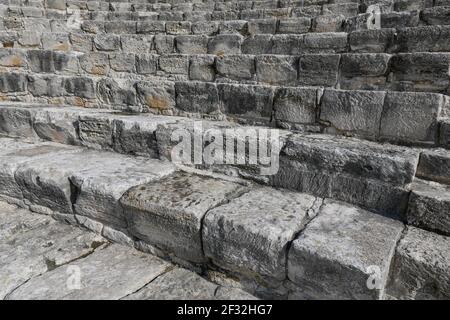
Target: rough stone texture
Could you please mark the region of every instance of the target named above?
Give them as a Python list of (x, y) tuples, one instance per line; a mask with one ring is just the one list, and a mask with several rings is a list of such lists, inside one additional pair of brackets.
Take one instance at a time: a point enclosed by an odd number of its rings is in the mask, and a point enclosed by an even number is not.
[(338, 72), (340, 57), (340, 55), (334, 54), (316, 54), (312, 55), (301, 55), (299, 59), (299, 71), (298, 69), (299, 84), (303, 85), (320, 86), (328, 86), (332, 87), (335, 86), (338, 80)]
[(381, 119), (380, 136), (388, 138), (403, 141), (414, 141), (434, 144), (437, 140), (438, 132), (437, 117), (441, 114), (445, 101), (442, 95), (430, 93), (415, 93), (387, 92), (383, 112)]
[(78, 152), (73, 148), (66, 146), (48, 143), (40, 144), (29, 144), (17, 142), (13, 140), (4, 140), (2, 151), (0, 158), (0, 176), (1, 184), (0, 191), (1, 195), (20, 202), (24, 199), (28, 200), (27, 191), (21, 188), (21, 184), (17, 178), (16, 174), (18, 169), (23, 165), (30, 161), (42, 161), (39, 159), (47, 159), (49, 154), (55, 156), (66, 152), (71, 153)]
[(255, 65), (254, 56), (242, 55), (228, 55), (217, 57), (216, 64), (217, 71), (219, 75), (232, 79), (241, 80), (250, 80), (254, 77), (255, 73)]
[(136, 237), (175, 255), (180, 258), (194, 262), (200, 262), (204, 261), (201, 242), (201, 222), (207, 211), (243, 193), (246, 189), (238, 184), (186, 173), (177, 173), (159, 182), (142, 185), (134, 188), (127, 192), (121, 200), (130, 233)]
[(256, 76), (258, 81), (272, 85), (284, 85), (295, 84), (297, 79), (297, 60), (295, 57), (287, 56), (272, 56), (269, 55), (265, 56), (257, 56), (255, 60), (256, 62)]
[(206, 257), (222, 268), (251, 276), (255, 274), (269, 282), (285, 280), (285, 270), (287, 250), (289, 244), (310, 219), (314, 217), (321, 202), (321, 200), (309, 195), (261, 188), (249, 192), (236, 199), (209, 211), (204, 220), (203, 237), (203, 245)]
[(187, 270), (177, 268), (162, 275), (137, 292), (126, 297), (126, 300), (214, 300), (215, 292), (218, 286)]
[(400, 185), (409, 183), (413, 180), (418, 160), (419, 151), (403, 147), (376, 144), (371, 142), (348, 138), (337, 137), (322, 135), (299, 135), (292, 135), (288, 140), (283, 150), (283, 154), (307, 166), (314, 167), (320, 170), (325, 170), (331, 173), (345, 173), (357, 176), (361, 178), (369, 178)]
[[(157, 277), (169, 268), (169, 264), (155, 257), (134, 251), (128, 247), (124, 247), (119, 245), (111, 245), (104, 249), (98, 250), (85, 258), (81, 259), (32, 279), (12, 293), (7, 299), (22, 300), (22, 299), (71, 300), (85, 299), (89, 300), (98, 299), (105, 300), (120, 299), (138, 290)], [(70, 290), (67, 285), (68, 271), (71, 266), (79, 268), (82, 281), (82, 285), (80, 290)]]
[(443, 299), (448, 300), (450, 296), (450, 238), (412, 227), (409, 227), (406, 233), (401, 240), (396, 251), (395, 257), (390, 277), (391, 279), (387, 290), (387, 294), (392, 297), (399, 299), (415, 299), (419, 300), (430, 299)]
[(385, 95), (385, 92), (365, 91), (325, 90), (322, 100), (320, 116), (320, 120), (330, 126), (329, 131), (355, 133), (361, 135), (374, 137), (378, 136)]
[(416, 179), (411, 187), (412, 191), (410, 196), (407, 215), (408, 224), (410, 224), (422, 228), (448, 235), (450, 235), (450, 186)]
[(272, 112), (273, 92), (273, 88), (264, 86), (246, 86), (230, 84), (218, 84), (217, 87), (218, 88), (222, 111), (227, 114), (233, 115), (246, 118), (270, 118)]
[(274, 98), (275, 120), (306, 124), (311, 124), (316, 122), (317, 104), (317, 89), (298, 87), (296, 88), (282, 88), (277, 91)]
[[(119, 201), (123, 194), (132, 187), (157, 180), (172, 173), (174, 169), (173, 165), (169, 163), (164, 163), (158, 160), (123, 156), (112, 153), (88, 152), (82, 152), (78, 158), (81, 163), (88, 162), (93, 166), (82, 169), (76, 171), (69, 177), (72, 188), (76, 188), (76, 199), (72, 198), (75, 213), (82, 216), (86, 216), (112, 226), (120, 228), (127, 227)], [(103, 162), (106, 156), (108, 160), (107, 165)]]
[[(23, 288), (23, 285), (31, 278), (60, 266), (91, 253), (100, 245), (106, 242), (98, 236), (92, 233), (87, 233), (69, 226), (49, 221), (43, 225), (9, 237), (7, 242), (1, 242), (0, 247), (1, 266), (0, 279), (2, 285), (0, 289), (0, 298), (5, 298), (14, 299), (18, 287)], [(67, 275), (64, 269), (64, 286), (67, 279)]]
[[(399, 222), (350, 206), (344, 203), (326, 200), (317, 217), (307, 227), (293, 243), (288, 255), (288, 277), (297, 286), (291, 293), (292, 297), (297, 298), (315, 299), (319, 298), (340, 299), (378, 299), (382, 297), (395, 247), (403, 229), (403, 225)], [(376, 276), (379, 287), (371, 290), (368, 285), (373, 268), (378, 268), (379, 272)]]
[(176, 98), (176, 107), (181, 110), (194, 113), (206, 114), (216, 112), (219, 110), (219, 98), (217, 88), (215, 84), (202, 82), (178, 82), (175, 84)]
[(417, 170), (417, 176), (425, 179), (435, 181), (449, 185), (450, 185), (450, 155), (449, 151), (442, 149), (437, 149), (433, 150), (426, 150), (421, 153), (420, 157), (420, 161)]

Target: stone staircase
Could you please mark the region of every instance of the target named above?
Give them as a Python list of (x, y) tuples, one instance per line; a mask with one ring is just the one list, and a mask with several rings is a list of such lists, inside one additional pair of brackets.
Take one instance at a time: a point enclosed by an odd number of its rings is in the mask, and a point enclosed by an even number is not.
[[(144, 0), (116, 1), (0, 0), (0, 146), (0, 195), (3, 200), (95, 232), (108, 239), (153, 254), (190, 269), (217, 284), (232, 278), (247, 292), (261, 298), (324, 299), (450, 299), (450, 2), (445, 0), (328, 1), (324, 0), (234, 1), (156, 1)], [(278, 129), (280, 133), (279, 168), (274, 175), (261, 174), (261, 165), (206, 163), (179, 166), (171, 159), (177, 144), (170, 138), (181, 129), (200, 139), (203, 149), (211, 143), (204, 131), (255, 130)], [(380, 29), (373, 29), (368, 7), (375, 4), (380, 7)], [(237, 134), (231, 140), (245, 143), (247, 137)], [(199, 132), (194, 124), (201, 121), (203, 130)]]

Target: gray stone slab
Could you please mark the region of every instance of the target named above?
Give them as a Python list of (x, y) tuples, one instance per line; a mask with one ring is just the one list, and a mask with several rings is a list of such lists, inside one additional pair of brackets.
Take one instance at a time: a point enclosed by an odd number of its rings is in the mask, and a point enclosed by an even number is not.
[(218, 286), (215, 284), (204, 279), (195, 273), (192, 272), (185, 269), (176, 268), (162, 275), (137, 292), (126, 297), (125, 300), (213, 300)]
[(54, 222), (49, 223), (8, 238), (8, 241), (0, 244), (0, 282), (2, 285), (0, 288), (0, 298), (10, 297), (10, 294), (16, 289), (32, 278), (79, 258), (92, 253), (99, 246), (106, 242), (104, 239), (94, 234), (67, 225)]
[[(7, 297), (14, 300), (30, 299), (61, 300), (77, 300), (82, 299), (91, 300), (96, 299), (105, 300), (120, 299), (140, 289), (166, 271), (170, 265), (156, 257), (142, 253), (120, 245), (111, 245), (103, 249), (97, 250), (85, 258), (78, 260), (32, 279)], [(79, 289), (67, 285), (73, 269), (78, 270), (80, 275), (81, 285)]]
[(450, 235), (450, 186), (424, 180), (416, 179), (411, 186), (411, 194), (409, 200), (407, 215), (407, 219), (409, 224), (422, 228), (448, 235)]
[(115, 226), (122, 228), (126, 227), (126, 222), (119, 201), (123, 194), (131, 188), (140, 185), (157, 180), (174, 172), (174, 166), (170, 163), (154, 159), (124, 156), (113, 153), (91, 153), (86, 152), (79, 155), (79, 161), (92, 163), (97, 162), (96, 166), (81, 168), (71, 174), (69, 178), (73, 188), (76, 188), (76, 198), (73, 203), (76, 214), (88, 217), (102, 222), (108, 225)]
[(412, 227), (409, 227), (406, 233), (399, 243), (392, 268), (389, 285), (386, 291), (389, 296), (398, 299), (415, 299), (419, 300), (432, 299), (441, 299), (446, 300), (450, 299), (450, 238)]
[(293, 243), (288, 256), (288, 277), (298, 288), (291, 293), (292, 298), (323, 299), (378, 299), (382, 297), (395, 247), (403, 229), (403, 224), (397, 221), (389, 219), (341, 202), (326, 200), (317, 217), (307, 227)]
[(419, 164), (417, 170), (417, 176), (425, 179), (435, 181), (446, 184), (450, 184), (450, 152), (444, 149), (434, 149), (432, 150), (426, 150), (421, 153), (420, 158)]
[(203, 245), (206, 257), (219, 266), (237, 273), (266, 278), (268, 282), (285, 280), (286, 274), (285, 268), (288, 245), (309, 220), (313, 218), (321, 204), (321, 200), (309, 195), (266, 188), (260, 188), (251, 191), (223, 205), (209, 211), (204, 220), (203, 235)]
[(125, 194), (121, 201), (128, 224), (129, 232), (136, 237), (173, 254), (178, 257), (193, 262), (204, 262), (201, 241), (201, 228), (202, 220), (207, 211), (237, 196), (247, 189), (235, 183), (220, 180), (186, 173), (177, 173), (156, 183), (151, 183), (133, 188)]

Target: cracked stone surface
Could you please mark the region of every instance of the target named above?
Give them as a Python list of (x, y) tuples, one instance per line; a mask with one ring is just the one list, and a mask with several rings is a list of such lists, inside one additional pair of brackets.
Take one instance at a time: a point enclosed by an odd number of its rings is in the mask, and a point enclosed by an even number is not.
[(203, 233), (203, 239), (205, 255), (220, 267), (249, 274), (255, 273), (268, 278), (267, 281), (282, 281), (286, 276), (285, 270), (287, 250), (288, 245), (296, 235), (317, 212), (322, 200), (310, 195), (266, 188), (260, 188), (251, 191), (238, 198), (232, 200), (228, 203), (213, 209), (205, 217)]
[(129, 232), (138, 238), (169, 252), (174, 252), (177, 256), (192, 262), (200, 262), (204, 260), (201, 242), (201, 228), (202, 220), (207, 211), (245, 192), (247, 188), (233, 182), (187, 173), (176, 173), (173, 175), (160, 181), (143, 185), (133, 188), (125, 194), (121, 201), (128, 224)]
[(256, 298), (238, 288), (221, 286), (207, 280), (189, 270), (180, 268), (155, 256), (138, 251), (130, 247), (117, 244), (111, 244), (105, 239), (91, 232), (61, 223), (45, 215), (40, 215), (7, 203), (0, 202), (0, 273), (0, 299), (18, 300), (27, 299), (66, 299), (70, 300), (89, 299), (228, 299), (248, 300)]
[[(326, 200), (317, 217), (306, 228), (294, 242), (289, 252), (288, 269), (288, 277), (296, 285), (291, 294), (292, 298), (321, 299), (379, 299), (382, 295), (385, 282), (386, 283), (390, 264), (398, 240), (403, 229), (403, 223), (336, 201)], [(374, 270), (377, 285), (371, 288), (367, 285)]]

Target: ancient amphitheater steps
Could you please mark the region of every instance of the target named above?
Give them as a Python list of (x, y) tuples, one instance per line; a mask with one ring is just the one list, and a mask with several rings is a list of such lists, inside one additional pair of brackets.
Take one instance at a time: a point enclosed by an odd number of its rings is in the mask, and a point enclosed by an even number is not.
[[(403, 298), (408, 294), (430, 293), (407, 283), (408, 276), (417, 275), (428, 283), (436, 280), (432, 277), (438, 267), (421, 258), (423, 254), (437, 260), (441, 269), (450, 268), (445, 253), (448, 247), (448, 238), (409, 227), (405, 231), (402, 223), (341, 202), (305, 194), (259, 186), (240, 181), (201, 175), (176, 170), (171, 164), (153, 160), (44, 142), (32, 143), (3, 138), (0, 158), (3, 180), (1, 194), (36, 211), (47, 213), (60, 220), (87, 227), (111, 239), (142, 249), (149, 250), (184, 263), (192, 263), (206, 267), (210, 276), (218, 271), (241, 277), (241, 285), (262, 297), (321, 298), (333, 297), (350, 298), (383, 298), (388, 280), (395, 285), (389, 293), (392, 297)], [(157, 269), (160, 274), (168, 270), (168, 264), (152, 257), (140, 258), (140, 254), (113, 245), (78, 261), (76, 265), (102, 264), (111, 258), (109, 251), (124, 252), (116, 257), (118, 265), (130, 260), (143, 259), (145, 265), (133, 264), (136, 269), (114, 294), (120, 295), (132, 286), (137, 286), (135, 274), (139, 274), (141, 287), (152, 280)], [(36, 287), (47, 288), (48, 297), (59, 297), (59, 285), (63, 269), (57, 269), (32, 279), (7, 297), (14, 298), (38, 297)], [(449, 296), (448, 287), (436, 286), (433, 295)], [(138, 297), (155, 297), (150, 291), (156, 284), (149, 284)], [(434, 238), (433, 251), (429, 251), (420, 237)], [(65, 228), (55, 226), (54, 237), (59, 240), (68, 238), (72, 233), (64, 232), (65, 238), (57, 237)], [(376, 288), (367, 285), (374, 270), (378, 272)], [(337, 271), (344, 274), (347, 281), (335, 282)], [(56, 259), (57, 267), (72, 260), (66, 256), (66, 260)], [(173, 281), (174, 274), (167, 273), (161, 280)], [(324, 268), (312, 268), (311, 254), (315, 261)], [(10, 192), (13, 183), (21, 193), (14, 195)], [(408, 256), (408, 250), (415, 250), (421, 254)], [(166, 176), (162, 175), (161, 167), (166, 166)], [(343, 251), (342, 240), (350, 250)], [(420, 265), (420, 269), (410, 267), (412, 263)], [(107, 281), (101, 277), (92, 283)], [(409, 288), (397, 292), (400, 285)], [(390, 267), (394, 258), (396, 268)], [(102, 201), (92, 201), (94, 196)], [(149, 268), (153, 260), (155, 268)]]
[[(47, 216), (41, 215), (1, 202), (0, 207), (0, 225), (2, 232), (0, 239), (0, 246), (2, 254), (0, 277), (1, 282), (0, 299), (20, 300), (43, 299), (166, 299), (254, 299), (256, 298), (239, 289), (215, 284), (190, 271), (176, 266), (149, 254), (142, 253), (128, 247), (111, 243), (100, 235), (55, 221)], [(72, 288), (66, 284), (68, 275), (73, 275)], [(75, 287), (79, 284), (75, 279), (78, 273), (81, 277), (80, 287)]]

